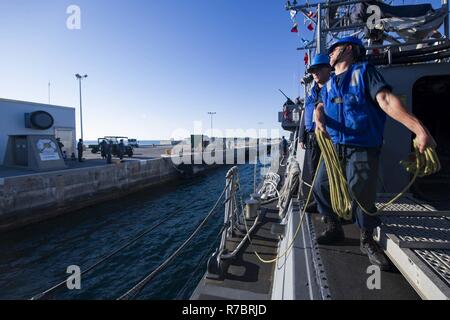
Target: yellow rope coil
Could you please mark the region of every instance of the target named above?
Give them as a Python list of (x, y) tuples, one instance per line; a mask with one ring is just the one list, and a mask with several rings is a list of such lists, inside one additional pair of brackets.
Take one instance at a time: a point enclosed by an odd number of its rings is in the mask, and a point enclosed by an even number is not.
[[(335, 213), (340, 217), (347, 220), (352, 220), (352, 208), (351, 199), (346, 178), (343, 173), (343, 170), (332, 142), (322, 131), (316, 130), (316, 137), (324, 159), (329, 179), (332, 207)], [(418, 177), (422, 177), (433, 174), (439, 171), (441, 167), (438, 157), (434, 148), (427, 147), (424, 153), (420, 153), (416, 140), (414, 143), (415, 153), (412, 160), (400, 162), (405, 168), (407, 172), (414, 175), (410, 183), (395, 197), (390, 201), (385, 204), (375, 213), (369, 211), (360, 204), (353, 194), (353, 198), (364, 213), (372, 216), (377, 215), (403, 196), (415, 182)]]
[(329, 181), (330, 189), (330, 193), (333, 211), (340, 217), (346, 220), (352, 220), (352, 201), (348, 190), (347, 183), (343, 173), (343, 170), (340, 164), (338, 156), (333, 146), (332, 141), (319, 131), (316, 131), (316, 137), (324, 159)]
[[(347, 220), (352, 220), (352, 203), (348, 188), (346, 179), (343, 173), (343, 170), (336, 152), (331, 140), (322, 132), (317, 130), (316, 133), (318, 144), (322, 152), (313, 180), (312, 185), (313, 187), (318, 176), (319, 168), (323, 160), (325, 164), (329, 179), (331, 200), (333, 209), (338, 216)], [(358, 206), (367, 214), (372, 216), (377, 215), (403, 196), (414, 183), (417, 178), (433, 174), (441, 170), (441, 166), (438, 157), (434, 148), (428, 147), (423, 154), (419, 152), (416, 140), (414, 142), (415, 152), (413, 160), (400, 162), (406, 169), (408, 173), (414, 174), (413, 178), (409, 184), (395, 197), (390, 201), (382, 206), (377, 212), (372, 213), (365, 209), (353, 195), (353, 197)], [(288, 255), (293, 246), (295, 241), (298, 236), (306, 214), (306, 208), (312, 197), (313, 188), (310, 188), (304, 208), (300, 213), (300, 220), (292, 239), (283, 253), (279, 254), (273, 259), (267, 260), (263, 259), (258, 252), (253, 252), (261, 262), (267, 264), (275, 263), (280, 259)], [(249, 241), (252, 245), (252, 240), (249, 233), (247, 222), (244, 215), (244, 221)]]

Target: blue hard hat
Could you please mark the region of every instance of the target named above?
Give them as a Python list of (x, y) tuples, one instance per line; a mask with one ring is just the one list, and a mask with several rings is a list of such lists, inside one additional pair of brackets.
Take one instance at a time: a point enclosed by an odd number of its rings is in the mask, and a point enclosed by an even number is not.
[(331, 68), (329, 55), (324, 54), (319, 54), (315, 56), (312, 62), (307, 71), (310, 73), (312, 70), (320, 66), (327, 66)]
[(336, 47), (340, 45), (349, 44), (357, 45), (360, 49), (361, 55), (365, 55), (366, 49), (363, 43), (359, 38), (351, 36), (347, 36), (349, 37), (345, 37), (337, 41), (329, 48), (328, 53), (329, 54), (331, 54)]

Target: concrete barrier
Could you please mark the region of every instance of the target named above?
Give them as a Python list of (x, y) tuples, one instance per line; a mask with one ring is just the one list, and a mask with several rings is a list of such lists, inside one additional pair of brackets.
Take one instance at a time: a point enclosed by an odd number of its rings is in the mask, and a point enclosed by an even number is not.
[[(23, 226), (41, 221), (103, 202), (114, 198), (118, 198), (150, 187), (177, 180), (180, 176), (180, 172), (175, 168), (172, 157), (165, 157), (157, 159), (149, 160), (119, 162), (111, 165), (33, 174), (22, 176), (0, 178), (0, 232), (18, 228)], [(231, 152), (229, 162), (237, 161), (240, 152), (244, 154), (244, 159), (251, 160), (255, 157), (250, 155), (250, 148), (238, 148)], [(209, 169), (216, 168), (222, 164), (202, 165), (191, 167), (192, 174), (183, 175), (188, 177)], [(227, 150), (223, 150), (223, 160), (228, 159)]]
[(102, 166), (45, 173), (33, 174), (24, 176), (10, 177), (0, 179), (0, 231), (10, 230), (99, 203), (114, 198), (121, 197), (140, 190), (177, 179), (179, 175), (170, 158), (127, 162)]

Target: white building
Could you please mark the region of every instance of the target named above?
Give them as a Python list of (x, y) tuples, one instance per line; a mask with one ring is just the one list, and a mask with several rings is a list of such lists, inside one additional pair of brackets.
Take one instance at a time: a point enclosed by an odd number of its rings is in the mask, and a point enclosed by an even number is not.
[[(59, 138), (64, 146), (61, 150), (69, 157), (75, 152), (76, 146), (75, 142), (76, 136), (75, 109), (71, 108), (30, 102), (0, 99), (0, 165), (26, 166), (31, 166), (28, 162), (30, 152), (28, 143), (29, 137), (48, 137)], [(54, 139), (52, 144), (54, 146)]]

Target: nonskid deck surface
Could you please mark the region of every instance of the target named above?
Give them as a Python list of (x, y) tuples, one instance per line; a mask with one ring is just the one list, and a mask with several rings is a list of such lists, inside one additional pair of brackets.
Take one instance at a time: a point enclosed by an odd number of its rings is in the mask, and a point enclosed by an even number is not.
[[(325, 246), (321, 245), (318, 247), (323, 265), (326, 273), (326, 280), (333, 300), (374, 300), (387, 299), (391, 300), (402, 299), (412, 299), (416, 300), (420, 298), (398, 270), (393, 265), (391, 272), (380, 272), (380, 289), (370, 289), (367, 284), (368, 280), (373, 286), (373, 282), (368, 278), (375, 273), (370, 270), (371, 264), (367, 256), (360, 251), (360, 232), (357, 226), (352, 224), (348, 224), (343, 226), (345, 234), (345, 240), (333, 245)], [(312, 223), (317, 234), (320, 234), (324, 228), (320, 215), (314, 213), (311, 218)]]
[[(381, 272), (381, 290), (368, 290), (367, 282), (373, 272), (369, 274), (370, 263), (366, 255), (360, 252), (359, 230), (354, 224), (344, 225), (346, 239), (333, 246), (318, 246), (320, 255), (326, 274), (326, 282), (329, 287), (332, 299), (421, 299), (449, 299), (450, 279), (450, 250), (445, 248), (450, 248), (450, 222), (448, 212), (437, 211), (408, 195), (393, 205), (386, 208), (385, 213), (381, 216), (382, 224), (378, 235), (381, 246), (389, 257), (391, 262), (391, 270), (387, 272)], [(314, 214), (310, 217), (314, 232), (319, 233), (325, 228), (318, 214)], [(391, 198), (387, 195), (382, 195), (378, 200), (380, 206)]]
[[(225, 276), (225, 281), (220, 281), (210, 280), (203, 278), (192, 296), (191, 300), (266, 300), (270, 299), (273, 279), (273, 264), (262, 263), (255, 254), (256, 251), (262, 259), (267, 260), (273, 259), (277, 255), (278, 239), (271, 232), (272, 225), (279, 224), (280, 221), (276, 207), (276, 201), (272, 204), (268, 205), (262, 207), (262, 211), (266, 213), (260, 225), (255, 231), (251, 244), (247, 243), (242, 250), (231, 263)], [(230, 252), (237, 246), (242, 238), (241, 236), (230, 239), (227, 243), (227, 248)], [(254, 223), (250, 219), (249, 224)]]
[[(411, 285), (423, 299), (450, 299), (450, 211), (450, 203), (440, 205), (438, 212), (434, 207), (427, 205), (411, 196), (406, 196), (399, 203), (388, 207), (385, 214), (382, 218), (383, 224), (379, 236), (381, 244), (390, 258), (402, 272)], [(381, 202), (386, 201), (388, 197), (384, 197)]]

